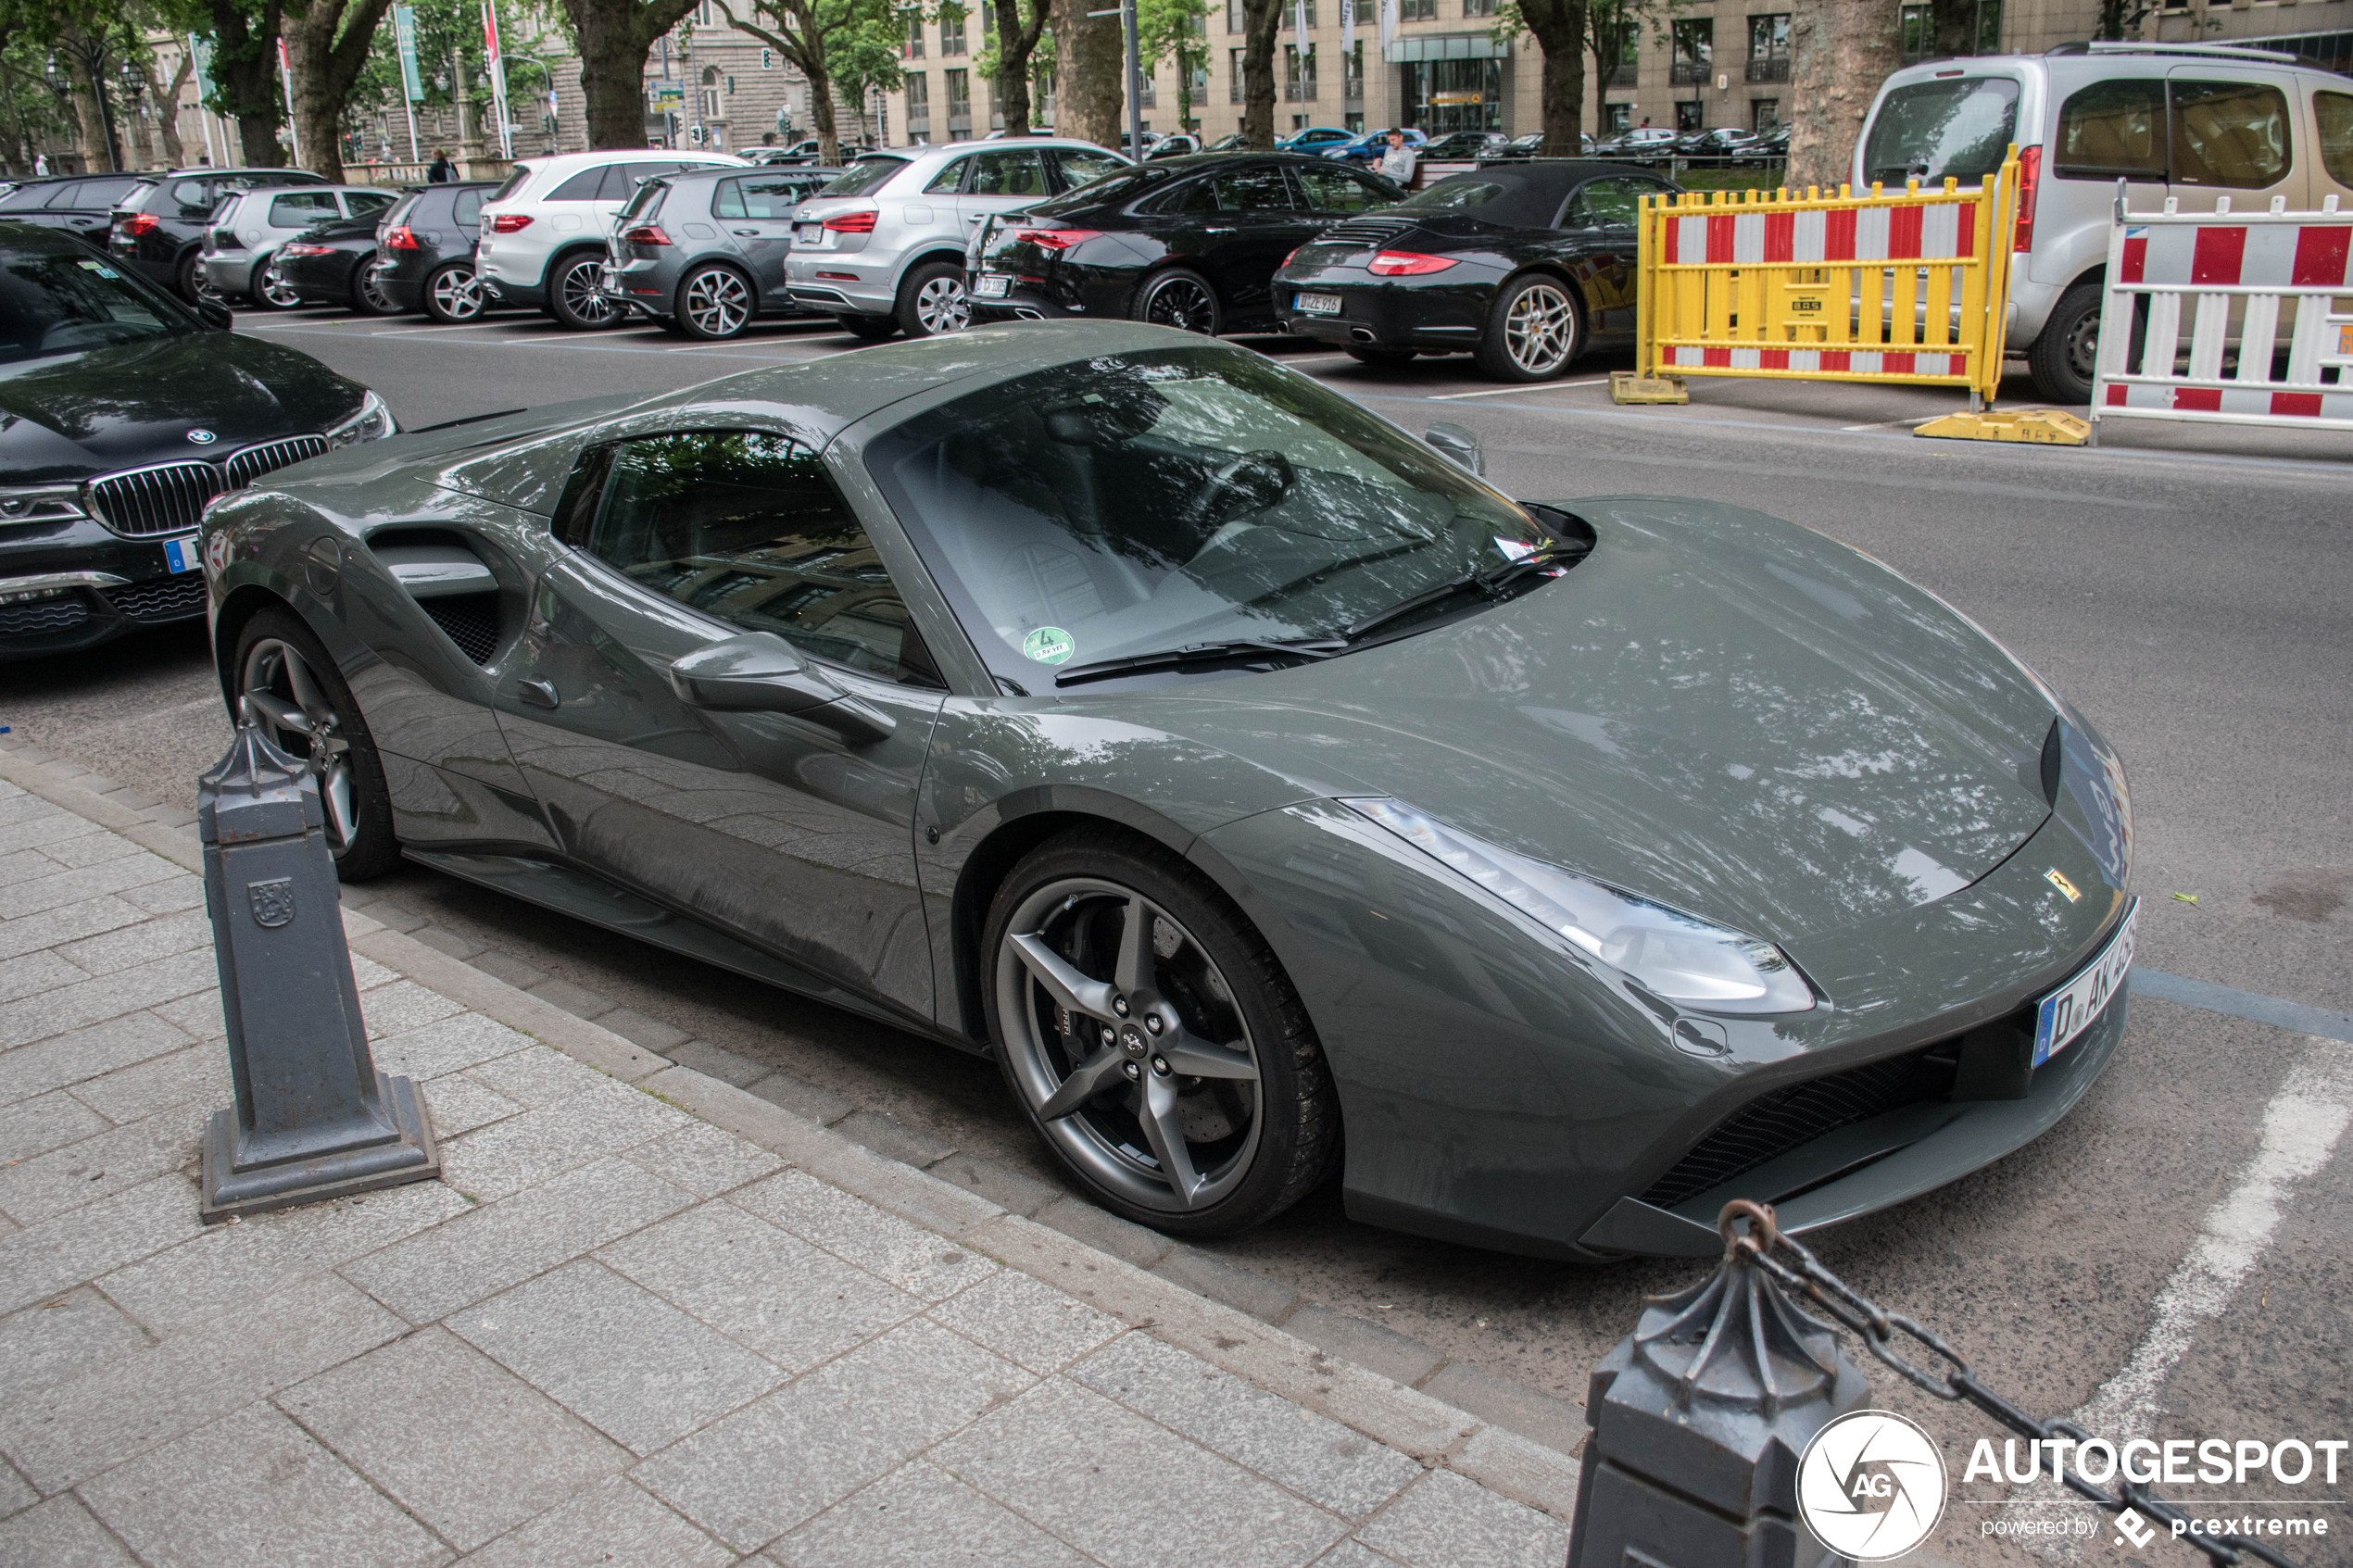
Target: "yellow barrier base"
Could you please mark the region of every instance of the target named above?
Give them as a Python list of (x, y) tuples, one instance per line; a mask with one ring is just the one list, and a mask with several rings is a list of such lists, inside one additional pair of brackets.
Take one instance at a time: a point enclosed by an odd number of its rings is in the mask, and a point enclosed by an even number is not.
[(2083, 446), (2088, 441), (2091, 426), (2082, 419), (2057, 409), (2032, 409), (2014, 412), (1957, 413), (1935, 419), (1914, 429), (1916, 437), (1989, 440)]
[(1688, 404), (1688, 394), (1683, 378), (1673, 376), (1643, 376), (1637, 372), (1615, 371), (1610, 374), (1610, 392), (1613, 402), (1618, 404)]

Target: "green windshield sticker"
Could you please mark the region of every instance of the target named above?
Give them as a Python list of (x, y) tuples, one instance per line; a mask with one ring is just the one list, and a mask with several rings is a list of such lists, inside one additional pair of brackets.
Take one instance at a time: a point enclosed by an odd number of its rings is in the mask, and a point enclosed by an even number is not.
[(1022, 652), (1030, 659), (1051, 665), (1059, 665), (1070, 659), (1076, 652), (1076, 644), (1070, 633), (1059, 627), (1046, 626), (1036, 629), (1027, 634), (1022, 645)]

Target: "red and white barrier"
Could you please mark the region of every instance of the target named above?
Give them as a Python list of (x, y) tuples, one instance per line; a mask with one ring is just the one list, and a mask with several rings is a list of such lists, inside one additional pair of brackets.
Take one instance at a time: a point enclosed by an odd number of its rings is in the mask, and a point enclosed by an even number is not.
[[(2131, 215), (2120, 194), (2108, 257), (2091, 417), (2095, 434), (2108, 417), (2353, 430), (2353, 213), (2340, 213), (2333, 194), (2319, 213), (2289, 213), (2276, 197), (2268, 212), (2235, 214), (2225, 196), (2211, 214), (2181, 214), (2171, 197), (2160, 214)], [(2184, 301), (2191, 316), (2184, 344)], [(2284, 326), (2285, 365), (2279, 365)]]
[(1969, 200), (1914, 206), (1882, 206), (1843, 209), (1756, 212), (1718, 211), (1672, 216), (1663, 228), (1660, 263), (1670, 265), (1716, 264), (1748, 266), (1786, 264), (1831, 266), (1963, 259), (1973, 256), (1976, 202)]

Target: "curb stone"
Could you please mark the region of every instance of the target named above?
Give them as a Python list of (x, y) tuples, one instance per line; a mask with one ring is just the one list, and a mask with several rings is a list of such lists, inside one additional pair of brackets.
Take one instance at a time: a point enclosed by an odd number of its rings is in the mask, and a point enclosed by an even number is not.
[[(977, 1249), (1236, 1375), (1409, 1455), (1568, 1522), (1573, 1515), (1582, 1418), (1567, 1402), (1444, 1358), (1408, 1337), (1301, 1300), (1288, 1288), (1057, 1192), (1025, 1218), (967, 1185), (889, 1157), (757, 1094), (648, 1049), (354, 907), (342, 911), (350, 950), (740, 1137), (892, 1213)], [(0, 778), (120, 834), (186, 870), (202, 874), (202, 853), (190, 813), (107, 796), (113, 782), (0, 736)], [(1432, 1384), (1457, 1367), (1474, 1395), (1490, 1384), (1504, 1419), (1476, 1413), (1348, 1360), (1227, 1300), (1276, 1301), (1285, 1321), (1313, 1311), (1339, 1332), (1322, 1336), (1345, 1344), (1369, 1329), (1432, 1361), (1416, 1381)], [(1579, 1417), (1574, 1423), (1525, 1416), (1556, 1407)], [(959, 1157), (950, 1149), (931, 1161), (950, 1171)], [(837, 1123), (860, 1117), (854, 1107), (835, 1117)], [(1565, 1425), (1578, 1440), (1564, 1450)]]

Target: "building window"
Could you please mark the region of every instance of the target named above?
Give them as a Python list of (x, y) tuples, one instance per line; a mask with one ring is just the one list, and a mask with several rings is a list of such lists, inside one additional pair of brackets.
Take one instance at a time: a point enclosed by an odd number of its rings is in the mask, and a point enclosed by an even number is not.
[[(1360, 38), (1352, 50), (1342, 56), (1342, 97), (1344, 103), (1361, 103), (1364, 97), (1364, 41)], [(1351, 118), (1361, 121), (1362, 116), (1360, 112)]]
[(968, 69), (951, 69), (944, 72), (950, 135), (960, 129), (969, 133), (971, 107), (969, 85), (970, 73)]
[(1752, 130), (1760, 136), (1768, 134), (1780, 125), (1780, 100), (1771, 98), (1752, 99)]
[(1464, 0), (1463, 14), (1465, 18), (1491, 18), (1495, 13), (1496, 6), (1495, 0)]
[(1228, 48), (1229, 67), (1229, 102), (1239, 104), (1244, 102), (1244, 48)]
[(927, 72), (912, 72), (905, 75), (904, 80), (907, 128), (910, 133), (927, 133), (929, 129), (930, 99)]
[(1284, 98), (1287, 103), (1313, 103), (1317, 97), (1315, 75), (1315, 45), (1309, 44), (1303, 55), (1295, 45), (1287, 44), (1284, 47)]
[(721, 107), (720, 74), (716, 68), (706, 68), (701, 73), (699, 119), (708, 121), (724, 118)]
[(1791, 62), (1790, 13), (1749, 16), (1749, 53), (1744, 79), (1750, 83), (1789, 82)]
[(1226, 0), (1225, 11), (1226, 19), (1226, 31), (1231, 34), (1245, 31), (1243, 0)]
[(1639, 65), (1638, 27), (1629, 24), (1625, 27), (1617, 64), (1607, 72), (1603, 85), (1606, 88), (1632, 88), (1638, 85)]
[(923, 29), (922, 15), (920, 11), (909, 11), (907, 15), (907, 38), (903, 52), (904, 57), (913, 59), (925, 58), (925, 45)]
[(1712, 76), (1712, 44), (1713, 19), (1678, 19), (1672, 25), (1673, 57), (1670, 71), (1670, 84), (1705, 84)]
[(1705, 129), (1704, 104), (1699, 99), (1676, 102), (1676, 129), (1680, 132), (1693, 132)]
[(963, 56), (969, 54), (966, 40), (966, 13), (961, 10), (951, 11), (943, 7), (939, 21), (940, 53), (943, 56)]
[(1621, 134), (1632, 129), (1632, 105), (1625, 103), (1611, 103), (1604, 106), (1605, 131), (1612, 134)]
[(1435, 20), (1438, 16), (1438, 0), (1400, 0), (1400, 18), (1402, 21)]

